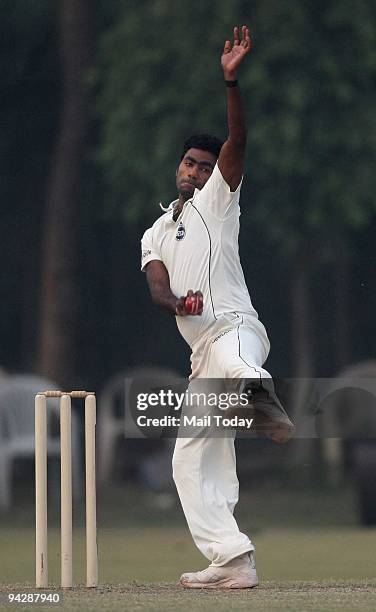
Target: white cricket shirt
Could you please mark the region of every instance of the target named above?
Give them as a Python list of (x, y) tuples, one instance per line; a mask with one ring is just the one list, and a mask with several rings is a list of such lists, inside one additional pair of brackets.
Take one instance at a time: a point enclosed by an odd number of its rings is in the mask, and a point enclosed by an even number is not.
[(231, 313), (254, 317), (257, 328), (258, 316), (252, 305), (241, 266), (238, 249), (239, 219), (240, 214), (239, 201), (241, 184), (232, 193), (216, 164), (211, 176), (201, 190), (196, 189), (193, 197), (185, 203), (177, 220), (173, 221), (173, 201), (169, 210), (158, 219), (145, 233), (142, 239), (142, 271), (151, 260), (159, 260), (163, 262), (169, 274), (171, 290), (178, 298), (187, 294), (188, 290), (200, 290), (203, 294), (204, 307), (202, 316), (176, 317), (178, 328), (183, 337), (191, 347), (212, 331), (220, 329), (222, 317)]

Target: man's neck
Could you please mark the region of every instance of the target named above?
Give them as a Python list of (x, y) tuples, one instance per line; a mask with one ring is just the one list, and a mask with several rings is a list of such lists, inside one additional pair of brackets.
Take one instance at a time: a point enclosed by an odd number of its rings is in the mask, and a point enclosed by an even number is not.
[(189, 198), (184, 196), (181, 194), (180, 194), (176, 205), (174, 208), (173, 219), (176, 220), (179, 216), (183, 208), (184, 204)]

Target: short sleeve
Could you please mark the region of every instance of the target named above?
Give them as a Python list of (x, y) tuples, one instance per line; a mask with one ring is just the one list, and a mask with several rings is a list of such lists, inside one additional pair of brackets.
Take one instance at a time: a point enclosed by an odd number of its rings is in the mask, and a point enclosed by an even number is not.
[(141, 270), (144, 271), (146, 264), (153, 260), (157, 260), (162, 261), (161, 256), (157, 247), (154, 243), (153, 236), (153, 228), (149, 228), (144, 234), (141, 241)]
[(203, 207), (203, 209), (210, 210), (214, 216), (220, 219), (224, 218), (239, 204), (240, 192), (243, 178), (237, 188), (233, 193), (230, 189), (230, 187), (223, 177), (217, 163), (216, 164), (210, 177), (207, 182), (195, 198), (195, 203), (198, 208)]

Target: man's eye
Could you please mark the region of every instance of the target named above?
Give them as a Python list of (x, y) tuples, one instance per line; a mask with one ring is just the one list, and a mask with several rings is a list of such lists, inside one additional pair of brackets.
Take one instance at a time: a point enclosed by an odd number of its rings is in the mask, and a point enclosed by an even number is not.
[(209, 168), (205, 167), (202, 167), (201, 170), (201, 172), (208, 173), (209, 173)]
[(186, 166), (192, 166), (192, 162), (186, 161)]

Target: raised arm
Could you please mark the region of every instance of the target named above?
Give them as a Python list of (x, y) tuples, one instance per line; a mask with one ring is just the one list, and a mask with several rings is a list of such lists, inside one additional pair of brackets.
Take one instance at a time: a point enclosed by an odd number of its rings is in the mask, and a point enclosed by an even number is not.
[(237, 76), (238, 68), (252, 48), (249, 30), (246, 26), (242, 26), (242, 36), (240, 39), (238, 27), (234, 27), (234, 41), (232, 45), (228, 39), (225, 43), (223, 53), (221, 59), (221, 63), (224, 74), (227, 92), (227, 109), (228, 137), (221, 150), (218, 160), (218, 166), (223, 177), (232, 191), (236, 190), (242, 179), (246, 141), (246, 129), (244, 108), (239, 87), (237, 83)]
[[(197, 315), (201, 315), (203, 310), (203, 304), (202, 293), (199, 291), (194, 292), (190, 289), (185, 296), (178, 298), (172, 293), (170, 286), (170, 281), (168, 272), (163, 262), (156, 260), (152, 260), (147, 264), (145, 269), (147, 280), (153, 303), (165, 309), (172, 314), (178, 316)], [(187, 309), (186, 298), (190, 298), (189, 310)]]

